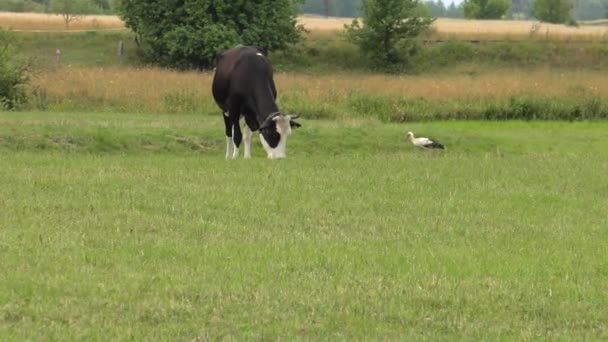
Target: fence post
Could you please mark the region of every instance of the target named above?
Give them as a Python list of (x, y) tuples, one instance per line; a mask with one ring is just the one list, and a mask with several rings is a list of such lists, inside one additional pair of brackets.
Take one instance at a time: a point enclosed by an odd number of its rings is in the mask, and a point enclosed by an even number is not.
[(61, 51), (60, 49), (56, 49), (55, 56), (55, 61), (57, 65), (60, 65), (61, 63)]
[(124, 52), (124, 44), (122, 40), (118, 42), (117, 53), (118, 56), (121, 57), (123, 56)]

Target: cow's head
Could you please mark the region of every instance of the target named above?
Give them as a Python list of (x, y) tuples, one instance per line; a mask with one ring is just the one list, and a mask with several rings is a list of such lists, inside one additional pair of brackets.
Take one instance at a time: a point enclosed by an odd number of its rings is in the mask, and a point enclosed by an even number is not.
[(282, 113), (272, 113), (264, 122), (260, 127), (260, 136), (262, 144), (267, 153), (269, 159), (280, 159), (286, 157), (287, 138), (291, 133), (293, 128), (302, 126), (294, 120), (300, 116), (298, 115), (286, 115)]

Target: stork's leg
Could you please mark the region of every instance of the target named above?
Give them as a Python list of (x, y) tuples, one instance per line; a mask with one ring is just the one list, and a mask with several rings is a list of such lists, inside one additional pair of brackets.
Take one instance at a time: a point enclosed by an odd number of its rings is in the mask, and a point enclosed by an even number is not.
[(250, 159), (251, 157), (251, 142), (252, 132), (248, 125), (246, 123), (244, 130), (244, 158), (246, 159)]
[(233, 128), (232, 120), (228, 117), (228, 113), (224, 113), (223, 117), (224, 119), (225, 126), (226, 144), (227, 142), (226, 149), (226, 159), (230, 159), (232, 157), (234, 148), (233, 138), (232, 130), (233, 132)]

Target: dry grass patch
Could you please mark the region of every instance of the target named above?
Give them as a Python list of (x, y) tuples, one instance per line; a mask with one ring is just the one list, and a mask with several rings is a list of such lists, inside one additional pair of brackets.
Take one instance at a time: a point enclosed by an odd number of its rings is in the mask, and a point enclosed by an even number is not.
[[(433, 101), (465, 101), (473, 103), (489, 99), (498, 100), (523, 95), (563, 98), (573, 98), (590, 95), (608, 99), (608, 85), (605, 81), (607, 74), (588, 71), (557, 72), (550, 70), (526, 71), (498, 70), (476, 75), (457, 74), (451, 75), (396, 76), (366, 74), (312, 75), (279, 73), (275, 76), (282, 105), (288, 107), (294, 103), (317, 103), (327, 105), (341, 105), (349, 96), (360, 93), (382, 97), (418, 98)], [(55, 105), (76, 105), (97, 105), (101, 108), (106, 105), (132, 112), (203, 111), (214, 111), (215, 107), (211, 95), (212, 73), (180, 72), (157, 68), (66, 68), (40, 73), (33, 81), (34, 87)]]
[(596, 26), (585, 26), (575, 27), (531, 21), (486, 20), (469, 20), (440, 18), (432, 26), (435, 33), (440, 36), (445, 37), (453, 37), (463, 39), (497, 40), (512, 39), (516, 40), (530, 38), (564, 41), (571, 40), (604, 40), (608, 39), (608, 27)]
[(332, 17), (310, 16), (306, 15), (298, 17), (298, 23), (303, 25), (307, 30), (316, 31), (329, 31), (342, 30), (344, 27), (344, 25), (352, 23), (353, 18)]
[[(595, 41), (608, 39), (608, 26), (600, 25), (587, 25), (579, 27), (573, 27), (544, 23), (540, 24), (533, 21), (483, 20), (470, 20), (439, 18), (434, 23), (427, 38), (434, 39), (444, 39), (448, 38), (472, 40), (517, 40), (529, 38), (545, 39), (565, 41), (572, 40), (587, 40)], [(65, 31), (65, 26), (61, 16), (35, 13), (14, 13), (0, 12), (0, 27), (28, 31)], [(116, 29), (121, 29), (125, 28), (123, 20), (116, 16), (100, 16), (91, 15), (83, 17), (79, 20), (70, 24), (69, 31)], [(350, 24), (353, 19), (349, 18), (310, 16), (306, 15), (299, 17), (298, 22), (311, 31), (331, 31), (342, 30), (345, 24)]]
[[(36, 13), (18, 13), (0, 12), (0, 27), (7, 29), (22, 31), (66, 31), (64, 20), (60, 15), (56, 15)], [(78, 20), (71, 22), (68, 31), (98, 30), (119, 29), (125, 29), (124, 23), (118, 16), (96, 15), (88, 15), (82, 17)]]
[[(427, 38), (432, 39), (444, 39), (487, 40), (519, 40), (531, 38), (563, 41), (572, 40), (596, 41), (608, 39), (608, 26), (592, 25), (576, 27), (530, 21), (490, 20), (473, 20), (438, 18), (433, 24)], [(345, 24), (350, 24), (353, 19), (347, 18), (304, 16), (299, 18), (299, 23), (303, 24), (306, 29), (314, 31), (331, 31), (342, 30)]]

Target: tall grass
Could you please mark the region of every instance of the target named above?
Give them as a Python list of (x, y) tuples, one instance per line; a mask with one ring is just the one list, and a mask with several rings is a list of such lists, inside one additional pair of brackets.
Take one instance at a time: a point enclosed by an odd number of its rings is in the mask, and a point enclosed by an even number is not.
[(94, 30), (125, 29), (124, 22), (116, 16), (102, 15), (86, 15), (71, 23), (66, 30), (64, 19), (60, 15), (36, 13), (18, 13), (0, 12), (0, 27), (8, 29), (23, 31), (73, 31)]
[(575, 27), (558, 24), (542, 23), (530, 21), (488, 20), (470, 20), (441, 18), (435, 21), (430, 32), (435, 34), (434, 38), (445, 39), (474, 40), (527, 40), (529, 39), (567, 42), (584, 41), (604, 41), (608, 40), (608, 27), (604, 26), (583, 26)]
[[(395, 76), (372, 74), (348, 74), (316, 75), (277, 73), (275, 77), (279, 91), (279, 102), (283, 110), (298, 113), (309, 118), (343, 119), (355, 117), (373, 118), (385, 121), (400, 121), (446, 119), (558, 119), (567, 120), (608, 118), (608, 85), (605, 73), (589, 71), (555, 71), (550, 69), (532, 71), (494, 70), (477, 74), (464, 68), (463, 73), (442, 75)], [(31, 108), (53, 111), (105, 111), (163, 113), (197, 113), (214, 114), (218, 111), (211, 95), (212, 72), (182, 72), (153, 68), (59, 68), (36, 75), (33, 81)]]

